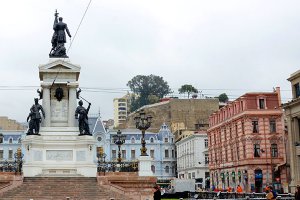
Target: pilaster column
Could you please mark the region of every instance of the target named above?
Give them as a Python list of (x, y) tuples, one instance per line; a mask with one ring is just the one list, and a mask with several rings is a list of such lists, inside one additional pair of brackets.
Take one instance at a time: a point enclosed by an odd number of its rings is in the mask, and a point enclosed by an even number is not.
[(68, 126), (71, 127), (75, 127), (75, 114), (77, 98), (76, 93), (77, 92), (76, 89), (78, 87), (78, 83), (76, 82), (77, 83), (72, 82), (74, 83), (68, 83), (67, 85), (69, 89), (69, 105), (68, 122)]
[(50, 127), (51, 125), (51, 115), (50, 98), (50, 88), (51, 84), (46, 83), (42, 83), (41, 86), (43, 90), (43, 94), (42, 98), (43, 98), (42, 104), (45, 114), (45, 118), (42, 122), (42, 126), (45, 127)]

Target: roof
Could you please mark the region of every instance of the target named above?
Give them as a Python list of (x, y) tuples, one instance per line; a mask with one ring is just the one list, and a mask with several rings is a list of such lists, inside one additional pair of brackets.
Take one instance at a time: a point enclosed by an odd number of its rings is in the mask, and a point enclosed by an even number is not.
[(89, 125), (90, 131), (93, 135), (94, 134), (99, 132), (106, 133), (106, 130), (104, 126), (100, 116), (96, 117), (89, 117)]

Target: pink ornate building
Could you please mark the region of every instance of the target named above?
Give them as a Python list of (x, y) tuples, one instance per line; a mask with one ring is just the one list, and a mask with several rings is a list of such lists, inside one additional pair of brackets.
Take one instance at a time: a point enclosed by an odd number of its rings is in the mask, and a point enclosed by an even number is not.
[(229, 187), (236, 188), (239, 184), (246, 192), (262, 192), (266, 185), (273, 184), (277, 190), (283, 189), (287, 190), (286, 150), (286, 138), (284, 130), (283, 113), (281, 106), (280, 88), (276, 88), (275, 92), (267, 92), (247, 93), (223, 107), (218, 111), (212, 114), (209, 119), (210, 127), (208, 130), (209, 148), (209, 163), (211, 186), (224, 189)]

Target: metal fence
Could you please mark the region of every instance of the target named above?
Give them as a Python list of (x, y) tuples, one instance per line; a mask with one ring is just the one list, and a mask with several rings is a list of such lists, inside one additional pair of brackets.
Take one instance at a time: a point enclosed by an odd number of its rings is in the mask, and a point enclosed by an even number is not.
[(137, 172), (138, 170), (138, 162), (98, 162), (98, 164), (97, 171), (100, 172), (133, 172)]
[(5, 160), (4, 161), (0, 161), (0, 172), (16, 172), (14, 173), (20, 172), (21, 174), (22, 168), (22, 162), (15, 161), (11, 161)]

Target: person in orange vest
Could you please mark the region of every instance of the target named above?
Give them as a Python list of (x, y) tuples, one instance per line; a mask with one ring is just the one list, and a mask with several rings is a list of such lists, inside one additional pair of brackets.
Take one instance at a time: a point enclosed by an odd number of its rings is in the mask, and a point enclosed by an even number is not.
[(227, 192), (232, 192), (232, 188), (229, 186), (227, 190)]
[(243, 191), (241, 186), (239, 184), (237, 187), (237, 193), (242, 193)]

